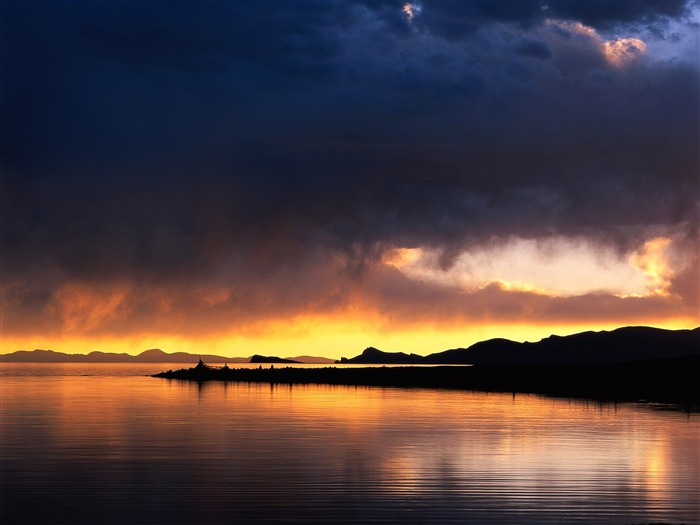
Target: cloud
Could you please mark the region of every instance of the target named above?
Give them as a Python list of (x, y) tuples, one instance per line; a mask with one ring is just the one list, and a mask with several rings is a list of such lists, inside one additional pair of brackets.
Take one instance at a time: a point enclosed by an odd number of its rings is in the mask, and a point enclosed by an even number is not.
[[(592, 292), (622, 295), (646, 295), (645, 276), (653, 274), (653, 279), (666, 280), (670, 271), (666, 264), (661, 272), (663, 256), (656, 251), (643, 249), (643, 254), (633, 253), (634, 264), (630, 264), (613, 249), (606, 250), (583, 239), (553, 237), (537, 239), (510, 238), (504, 239), (492, 239), (488, 245), (476, 246), (456, 255), (448, 269), (440, 266), (440, 252), (419, 249), (398, 249), (390, 253), (387, 262), (412, 279), (438, 283), (468, 291), (478, 290), (493, 282), (500, 282), (506, 289), (530, 291), (551, 296), (574, 296)], [(670, 243), (670, 239), (659, 238), (648, 242), (645, 247), (662, 243), (662, 239)]]
[(550, 59), (553, 55), (552, 52), (547, 44), (541, 41), (535, 40), (523, 40), (518, 43), (515, 49), (516, 54), (520, 56), (529, 57), (544, 60)]
[(599, 27), (605, 27), (636, 22), (651, 23), (660, 19), (681, 17), (687, 14), (689, 7), (689, 3), (682, 0), (650, 0), (637, 2), (578, 2), (574, 1), (552, 2), (547, 5), (547, 11), (555, 12), (558, 17), (577, 20), (587, 25)]
[[(3, 77), (9, 79), (2, 99), (3, 186), (2, 201), (4, 292), (14, 311), (3, 313), (6, 330), (29, 330), (35, 318), (47, 329), (142, 330), (149, 326), (214, 329), (287, 316), (354, 311), (354, 307), (404, 310), (399, 291), (383, 281), (403, 283), (407, 311), (426, 297), (436, 297), (428, 305), (449, 319), (525, 318), (529, 300), (542, 319), (557, 319), (557, 307), (593, 319), (596, 304), (609, 314), (668, 317), (672, 303), (685, 312), (693, 300), (688, 270), (698, 226), (698, 64), (684, 59), (692, 36), (688, 20), (691, 4), (680, 2), (420, 2), (407, 14), (404, 1), (312, 3), (282, 2), (270, 10), (253, 3), (179, 4), (166, 12), (151, 2), (48, 4), (38, 13), (21, 2), (10, 2), (3, 18)], [(513, 242), (540, 247), (555, 238), (577, 253), (572, 240), (584, 239), (589, 267), (626, 265), (635, 285), (607, 292), (639, 292), (640, 272), (629, 269), (629, 254), (637, 253), (637, 267), (650, 269), (649, 256), (664, 253), (641, 248), (656, 237), (672, 239), (673, 253), (665, 255), (672, 270), (650, 286), (668, 297), (604, 298), (571, 284), (567, 300), (512, 288), (453, 290), (442, 282), (419, 284), (386, 268), (382, 261), (399, 249), (431, 254), (430, 272), (449, 277), (478, 254), (513, 257)], [(571, 260), (562, 248), (549, 267)], [(665, 23), (677, 33), (676, 42), (659, 28)]]
[(421, 13), (423, 7), (419, 4), (407, 3), (403, 7), (403, 11), (406, 15), (409, 22), (412, 22), (415, 17)]
[(621, 67), (637, 59), (645, 53), (647, 46), (641, 39), (631, 38), (622, 38), (612, 41), (608, 41), (603, 44), (604, 55), (614, 66)]
[(552, 326), (571, 324), (589, 326), (608, 322), (612, 319), (621, 324), (647, 323), (655, 319), (657, 323), (662, 319), (676, 319), (681, 316), (694, 316), (692, 309), (685, 307), (679, 312), (677, 302), (666, 297), (656, 296), (648, 298), (623, 298), (608, 294), (592, 293), (568, 297), (553, 297), (530, 291), (508, 289), (505, 285), (495, 282), (479, 290), (465, 292), (453, 287), (437, 287), (423, 281), (410, 280), (395, 270), (383, 275), (375, 289), (381, 291), (381, 295), (375, 298), (378, 310), (384, 317), (387, 326), (399, 326), (414, 323), (446, 328), (453, 326), (526, 324)]

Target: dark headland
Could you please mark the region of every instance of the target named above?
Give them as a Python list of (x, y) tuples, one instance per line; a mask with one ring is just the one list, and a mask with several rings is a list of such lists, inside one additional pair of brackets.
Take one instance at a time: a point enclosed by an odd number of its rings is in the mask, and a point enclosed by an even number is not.
[(597, 332), (589, 331), (566, 336), (553, 335), (536, 342), (526, 342), (522, 343), (500, 338), (479, 342), (467, 348), (458, 348), (423, 356), (399, 352), (389, 353), (370, 347), (354, 358), (341, 358), (340, 363), (353, 364), (405, 364), (428, 365), (450, 364), (513, 365), (567, 365), (597, 363), (613, 363), (681, 357), (700, 354), (700, 327), (690, 330), (668, 330), (641, 326), (619, 328), (615, 330)]
[[(642, 327), (630, 327), (608, 332), (590, 332), (564, 337), (547, 338), (537, 343), (516, 343), (504, 340), (494, 340), (476, 344), (468, 349), (449, 350), (440, 354), (433, 354), (416, 363), (404, 357), (421, 358), (405, 354), (384, 363), (408, 366), (372, 367), (336, 367), (310, 368), (298, 367), (220, 368), (210, 367), (201, 362), (196, 367), (159, 373), (153, 377), (195, 381), (231, 381), (279, 384), (317, 384), (458, 389), (491, 392), (530, 393), (564, 397), (576, 397), (610, 401), (642, 401), (680, 404), (692, 409), (700, 406), (700, 329), (671, 331)], [(375, 349), (363, 352), (375, 359), (383, 359), (382, 352)], [(469, 363), (473, 366), (440, 366)], [(465, 359), (471, 352), (474, 358), (471, 362)], [(432, 366), (412, 366), (416, 364)]]

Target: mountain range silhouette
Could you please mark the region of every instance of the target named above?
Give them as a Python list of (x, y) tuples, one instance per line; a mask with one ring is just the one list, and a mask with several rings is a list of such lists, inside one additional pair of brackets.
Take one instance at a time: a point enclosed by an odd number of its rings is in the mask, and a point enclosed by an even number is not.
[[(641, 326), (634, 326), (599, 332), (589, 331), (566, 336), (553, 335), (536, 342), (518, 342), (501, 338), (486, 340), (465, 348), (456, 348), (423, 356), (401, 352), (386, 352), (370, 346), (359, 355), (351, 358), (342, 358), (335, 363), (348, 364), (402, 364), (433, 365), (437, 364), (556, 365), (599, 363), (610, 363), (673, 358), (700, 354), (700, 328), (680, 330), (670, 330)], [(332, 359), (310, 356), (284, 358), (275, 356), (227, 357), (210, 354), (192, 354), (184, 352), (167, 353), (159, 349), (150, 349), (136, 355), (95, 351), (88, 354), (72, 354), (38, 349), (32, 351), (22, 350), (0, 356), (1, 362), (81, 362), (182, 363), (195, 363), (201, 358), (204, 362), (221, 363), (334, 363)]]
[(22, 350), (0, 356), (0, 362), (94, 363), (195, 363), (201, 358), (204, 362), (223, 363), (247, 363), (251, 362), (262, 363), (333, 363), (334, 359), (310, 356), (301, 356), (290, 358), (271, 357), (255, 355), (251, 357), (227, 357), (210, 354), (194, 354), (183, 352), (167, 353), (160, 349), (149, 349), (137, 355), (132, 355), (124, 353), (110, 353), (98, 351), (94, 351), (87, 354), (70, 354), (48, 350), (37, 349), (32, 351)]
[(538, 342), (526, 342), (522, 343), (500, 338), (479, 342), (467, 348), (459, 348), (431, 354), (424, 357), (414, 354), (383, 352), (371, 346), (354, 358), (341, 358), (340, 363), (355, 364), (480, 364), (503, 365), (558, 365), (596, 363), (609, 363), (672, 358), (700, 354), (700, 327), (690, 330), (670, 330), (639, 326), (599, 332), (588, 331), (567, 336), (552, 335)]

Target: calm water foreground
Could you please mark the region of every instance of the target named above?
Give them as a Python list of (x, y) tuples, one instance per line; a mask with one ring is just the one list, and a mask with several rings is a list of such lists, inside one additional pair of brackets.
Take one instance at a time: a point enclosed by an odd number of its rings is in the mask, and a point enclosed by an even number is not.
[(633, 524), (654, 522), (700, 524), (700, 414), (629, 404), (616, 405), (538, 397), (435, 390), (318, 386), (279, 386), (227, 383), (194, 384), (144, 376), (181, 365), (87, 364), (0, 364), (0, 523), (393, 523), (532, 524), (557, 523)]

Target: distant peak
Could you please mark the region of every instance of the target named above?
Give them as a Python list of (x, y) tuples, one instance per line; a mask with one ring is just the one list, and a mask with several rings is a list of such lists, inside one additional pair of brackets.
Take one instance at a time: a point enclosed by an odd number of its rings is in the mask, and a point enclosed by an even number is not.
[(142, 356), (166, 355), (166, 353), (160, 349), (155, 348), (153, 349), (149, 349), (144, 351), (137, 355)]

